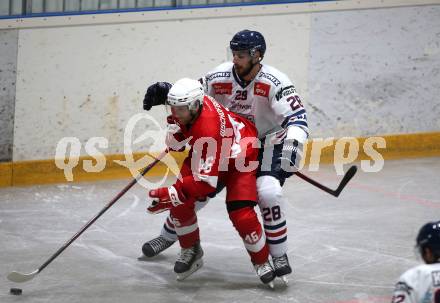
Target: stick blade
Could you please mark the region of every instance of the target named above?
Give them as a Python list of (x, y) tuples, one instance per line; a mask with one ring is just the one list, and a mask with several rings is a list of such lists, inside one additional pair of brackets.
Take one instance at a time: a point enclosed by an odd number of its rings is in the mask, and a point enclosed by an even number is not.
[(25, 274), (14, 271), (8, 274), (7, 279), (13, 282), (20, 283), (22, 283), (30, 280), (34, 278), (34, 276), (38, 274), (39, 272), (39, 270), (34, 270), (36, 271), (26, 274)]
[(357, 171), (357, 167), (358, 166), (354, 165), (350, 167), (350, 168), (344, 176), (340, 184), (335, 192), (335, 196), (338, 197), (339, 195), (350, 180), (353, 178)]

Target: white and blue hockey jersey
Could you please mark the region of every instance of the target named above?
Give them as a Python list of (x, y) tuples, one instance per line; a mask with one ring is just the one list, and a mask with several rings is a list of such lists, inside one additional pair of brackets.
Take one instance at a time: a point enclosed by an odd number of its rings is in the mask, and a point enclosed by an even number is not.
[(251, 82), (246, 85), (241, 81), (235, 73), (232, 62), (227, 62), (220, 65), (208, 73), (203, 80), (207, 94), (213, 97), (220, 103), (231, 111), (240, 114), (255, 123), (258, 130), (258, 135), (260, 139), (264, 138), (270, 134), (275, 134), (274, 138), (285, 138), (286, 129), (293, 127), (294, 138), (303, 144), (308, 135), (308, 128), (306, 112), (299, 96), (293, 84), (287, 76), (273, 67), (264, 64), (257, 75)]
[(423, 264), (406, 271), (399, 279), (395, 287), (392, 303), (440, 303), (440, 263), (436, 263), (432, 264)]

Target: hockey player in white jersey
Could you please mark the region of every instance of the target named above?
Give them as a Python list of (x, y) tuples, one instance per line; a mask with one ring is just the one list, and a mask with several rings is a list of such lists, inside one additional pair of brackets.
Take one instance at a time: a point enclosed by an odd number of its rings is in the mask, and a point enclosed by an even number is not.
[(430, 222), (424, 225), (420, 230), (416, 240), (416, 248), (421, 257), (426, 264), (417, 266), (409, 270), (402, 274), (395, 286), (394, 294), (392, 299), (392, 303), (440, 303), (440, 221), (435, 222)]
[[(285, 181), (298, 167), (302, 154), (302, 147), (308, 136), (308, 129), (306, 113), (295, 87), (286, 75), (273, 67), (261, 63), (267, 46), (261, 33), (255, 31), (243, 30), (234, 35), (230, 43), (233, 58), (233, 62), (228, 62), (220, 65), (201, 79), (207, 93), (230, 110), (243, 116), (252, 121), (256, 124), (261, 142), (261, 147), (259, 157), (260, 165), (257, 175), (257, 188), (259, 199), (258, 204), (260, 208), (267, 240), (272, 258), (275, 274), (287, 283), (287, 275), (292, 272), (287, 255), (287, 229), (285, 207), (287, 202), (281, 189)], [(168, 217), (162, 229), (161, 236), (145, 243), (143, 247), (144, 254), (148, 256), (156, 255), (173, 244), (176, 238), (172, 221)], [(164, 103), (166, 94), (172, 85), (165, 82), (159, 82), (148, 87), (144, 102), (144, 109), (149, 110), (152, 106)]]

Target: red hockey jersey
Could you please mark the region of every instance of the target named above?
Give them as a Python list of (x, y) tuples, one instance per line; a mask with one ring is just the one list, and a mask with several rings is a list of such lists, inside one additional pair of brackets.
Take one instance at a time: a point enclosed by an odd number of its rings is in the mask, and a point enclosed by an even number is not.
[(256, 128), (253, 123), (242, 117), (229, 111), (223, 106), (209, 96), (205, 96), (203, 102), (203, 106), (200, 114), (191, 126), (180, 125), (178, 121), (175, 121), (184, 137), (189, 139), (189, 144), (191, 148), (188, 158), (190, 158), (192, 175), (182, 175), (183, 179), (178, 186), (182, 193), (187, 197), (197, 197), (204, 196), (215, 191), (218, 181), (228, 177), (228, 174), (234, 172), (234, 177), (239, 171), (247, 172), (256, 170), (258, 166), (258, 162), (252, 160), (256, 158), (258, 145), (257, 132)]

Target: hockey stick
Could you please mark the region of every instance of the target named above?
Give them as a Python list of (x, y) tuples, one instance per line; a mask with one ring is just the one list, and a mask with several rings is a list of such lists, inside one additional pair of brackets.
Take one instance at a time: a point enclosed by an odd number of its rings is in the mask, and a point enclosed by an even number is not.
[(11, 281), (19, 283), (28, 281), (32, 279), (54, 260), (56, 258), (87, 229), (118, 200), (132, 187), (153, 167), (168, 153), (168, 150), (165, 150), (151, 163), (138, 175), (121, 191), (95, 216), (89, 221), (70, 239), (54, 254), (43, 264), (36, 270), (30, 273), (21, 273), (14, 271), (8, 274), (7, 278)]
[(354, 165), (349, 168), (349, 169), (345, 174), (339, 185), (336, 190), (333, 190), (308, 177), (303, 174), (299, 172), (294, 173), (297, 175), (297, 176), (322, 190), (336, 197), (338, 197), (344, 188), (357, 172), (357, 167)]

